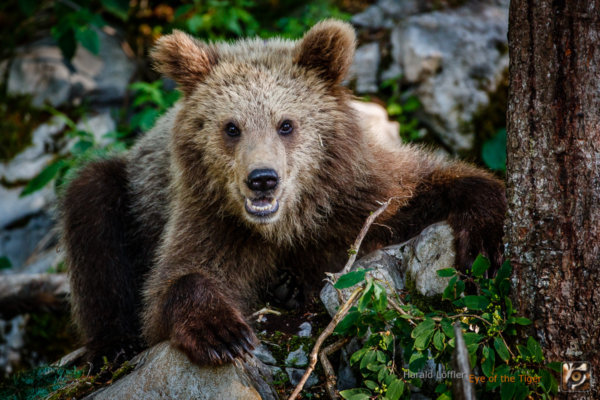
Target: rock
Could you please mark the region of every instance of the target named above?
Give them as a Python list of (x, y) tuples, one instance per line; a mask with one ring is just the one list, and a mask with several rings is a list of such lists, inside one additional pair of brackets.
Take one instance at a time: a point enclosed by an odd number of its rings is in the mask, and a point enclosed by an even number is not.
[(356, 79), (356, 84), (355, 89), (357, 93), (373, 93), (378, 91), (378, 81), (377, 79), (381, 55), (380, 50), (379, 42), (371, 42), (358, 47), (356, 50), (353, 63), (350, 70), (350, 79)]
[(123, 399), (149, 399), (233, 399), (245, 400), (252, 399), (277, 399), (277, 396), (264, 380), (269, 378), (270, 371), (255, 358), (251, 357), (247, 361), (215, 367), (199, 367), (191, 363), (185, 355), (178, 350), (170, 346), (168, 342), (163, 342), (146, 351), (132, 360), (136, 365), (135, 369), (129, 374), (107, 387), (89, 395), (86, 399), (102, 400)]
[(79, 45), (70, 65), (64, 60), (60, 50), (51, 39), (45, 39), (19, 49), (16, 56), (10, 65), (7, 88), (10, 94), (27, 94), (32, 95), (32, 103), (36, 106), (40, 106), (47, 102), (55, 107), (76, 104), (84, 98), (92, 103), (106, 103), (120, 100), (124, 95), (128, 85), (136, 69), (135, 62), (126, 55), (122, 49), (120, 41), (116, 35), (108, 35), (100, 30), (99, 34), (100, 44), (100, 51), (98, 55), (93, 54)]
[(276, 360), (272, 354), (267, 348), (264, 344), (259, 344), (261, 345), (257, 346), (253, 352), (254, 356), (260, 360), (262, 362), (268, 365), (275, 365), (277, 364)]
[[(410, 278), (419, 293), (426, 296), (441, 294), (447, 285), (449, 278), (444, 278), (437, 276), (436, 270), (453, 267), (455, 254), (453, 232), (447, 223), (441, 222), (432, 225), (422, 231), (420, 235), (401, 244), (389, 246), (373, 252), (356, 261), (351, 269), (362, 268), (370, 268), (368, 275), (383, 282), (387, 292), (403, 290), (406, 286), (406, 279)], [(337, 293), (331, 284), (327, 283), (321, 291), (320, 298), (331, 317), (335, 314), (340, 304)], [(342, 301), (347, 300), (351, 295), (353, 288), (340, 290)]]
[(47, 187), (29, 195), (24, 197), (19, 197), (23, 189), (19, 187), (7, 189), (0, 185), (0, 197), (2, 200), (0, 203), (0, 228), (4, 228), (24, 219), (24, 218), (37, 213), (53, 204), (56, 197), (54, 191), (51, 187)]
[(6, 377), (14, 372), (16, 368), (22, 367), (22, 351), (25, 345), (25, 340), (24, 342), (26, 319), (22, 314), (9, 320), (0, 319), (0, 371), (2, 371), (3, 377)]
[(303, 346), (301, 346), (296, 350), (289, 353), (285, 361), (285, 365), (288, 366), (299, 367), (303, 367), (308, 365), (308, 358), (306, 353), (303, 349)]
[(312, 333), (312, 325), (308, 322), (303, 322), (299, 327), (300, 329), (297, 335), (300, 337), (310, 337)]
[[(405, 19), (393, 29), (390, 39), (392, 45), (393, 71), (402, 70), (405, 82), (414, 86), (414, 90), (422, 105), (421, 120), (448, 146), (456, 153), (472, 149), (475, 134), (471, 121), (478, 111), (490, 103), (490, 94), (496, 91), (503, 79), (508, 66), (507, 38), (508, 18), (507, 1), (489, 1), (469, 2), (458, 8), (430, 12), (411, 16)], [(381, 74), (388, 77), (391, 72)]]
[(379, 6), (375, 5), (371, 5), (361, 13), (354, 15), (351, 19), (351, 23), (359, 27), (373, 29), (378, 29), (382, 27), (384, 20), (384, 15), (383, 11)]
[[(292, 368), (288, 367), (285, 370), (289, 378), (291, 385), (297, 386), (306, 371), (305, 369)], [(318, 384), (318, 378), (314, 373), (311, 373), (304, 386), (305, 389), (309, 388), (317, 384)]]
[(398, 122), (394, 121), (389, 121), (387, 112), (383, 107), (378, 104), (370, 102), (352, 101), (351, 106), (356, 110), (359, 115), (359, 121), (363, 129), (368, 135), (370, 145), (382, 146), (386, 148), (393, 146), (397, 146), (402, 143), (399, 133), (400, 126)]
[(54, 117), (48, 122), (41, 125), (34, 130), (32, 134), (32, 144), (26, 148), (9, 161), (0, 163), (0, 179), (10, 184), (19, 183), (23, 183), (30, 180), (41, 172), (54, 157), (53, 153), (55, 153), (57, 149), (56, 143), (57, 137), (65, 127), (65, 122), (58, 117)]

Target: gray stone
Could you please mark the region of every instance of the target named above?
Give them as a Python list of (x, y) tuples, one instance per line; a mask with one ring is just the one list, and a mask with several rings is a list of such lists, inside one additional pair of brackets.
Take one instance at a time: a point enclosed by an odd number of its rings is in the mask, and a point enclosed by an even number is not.
[(216, 367), (199, 367), (191, 363), (184, 354), (170, 346), (167, 342), (163, 342), (146, 351), (131, 361), (137, 364), (133, 371), (113, 384), (90, 395), (85, 399), (104, 400), (120, 399), (124, 400), (143, 399), (204, 399), (208, 400), (219, 399), (277, 399), (277, 395), (268, 385), (264, 379), (270, 379), (270, 370), (253, 357), (243, 363), (239, 362)]
[(312, 325), (308, 322), (302, 322), (304, 323), (300, 324), (299, 329), (300, 329), (297, 335), (300, 337), (310, 337), (312, 333)]
[[(402, 69), (405, 82), (415, 86), (415, 92), (422, 104), (421, 119), (448, 146), (456, 152), (471, 150), (475, 136), (472, 121), (474, 115), (482, 108), (489, 104), (491, 93), (495, 92), (504, 78), (508, 65), (507, 41), (508, 9), (505, 2), (483, 1), (468, 3), (461, 7), (411, 16), (403, 20), (391, 33), (392, 55), (394, 72)], [(389, 76), (388, 72), (381, 75)]]
[[(285, 370), (292, 385), (297, 386), (306, 371), (305, 369), (301, 369), (288, 367)], [(317, 384), (318, 384), (318, 378), (314, 373), (311, 373), (304, 386), (305, 389), (309, 388)]]
[(272, 354), (264, 344), (259, 344), (261, 345), (257, 346), (253, 352), (254, 356), (264, 363), (270, 365), (276, 365), (276, 360)]
[(306, 353), (303, 349), (303, 346), (301, 346), (296, 350), (289, 353), (285, 361), (285, 365), (288, 366), (299, 367), (303, 367), (308, 365), (308, 358)]
[(399, 134), (400, 124), (396, 121), (390, 121), (386, 110), (380, 105), (372, 102), (352, 101), (350, 106), (359, 114), (358, 119), (362, 129), (365, 133), (368, 139), (369, 145), (380, 146), (387, 148), (401, 145), (401, 139)]
[(354, 60), (349, 72), (350, 79), (356, 79), (356, 84), (355, 89), (357, 93), (375, 93), (378, 89), (378, 85), (377, 78), (381, 56), (380, 51), (380, 47), (378, 42), (372, 42), (363, 45), (357, 48), (354, 56)]
[[(390, 295), (404, 288), (407, 276), (415, 283), (415, 287), (419, 293), (428, 296), (442, 293), (450, 279), (437, 276), (437, 270), (454, 266), (455, 257), (453, 231), (446, 222), (440, 222), (432, 225), (423, 230), (421, 234), (401, 244), (389, 246), (371, 253), (356, 261), (351, 269), (362, 268), (371, 268), (367, 275), (379, 281)], [(321, 300), (330, 315), (335, 315), (340, 304), (340, 298), (344, 303), (351, 295), (353, 288), (344, 289), (337, 292), (329, 282), (323, 288), (320, 295)]]
[(99, 55), (95, 55), (79, 45), (69, 67), (59, 49), (52, 40), (45, 39), (19, 49), (16, 56), (10, 65), (7, 88), (10, 94), (31, 94), (33, 105), (40, 106), (47, 102), (55, 107), (63, 105), (76, 104), (81, 101), (84, 97), (92, 103), (104, 103), (119, 100), (123, 97), (127, 89), (128, 84), (136, 69), (135, 62), (125, 54), (116, 35), (109, 35), (99, 30), (100, 50)]
[(351, 19), (352, 24), (359, 27), (373, 29), (377, 29), (382, 27), (384, 20), (384, 12), (379, 6), (375, 5), (371, 5), (366, 9), (362, 12), (354, 15)]
[(56, 143), (58, 134), (64, 129), (65, 123), (62, 119), (55, 117), (48, 122), (41, 125), (34, 130), (32, 134), (32, 143), (12, 159), (7, 162), (0, 162), (0, 179), (9, 183), (22, 183), (30, 180), (41, 172), (49, 163), (54, 157), (53, 153), (58, 149)]
[(2, 200), (0, 203), (0, 228), (4, 228), (14, 223), (39, 212), (47, 208), (54, 203), (56, 197), (53, 188), (46, 187), (25, 197), (20, 197), (23, 187), (17, 187), (8, 189), (0, 185), (0, 197)]

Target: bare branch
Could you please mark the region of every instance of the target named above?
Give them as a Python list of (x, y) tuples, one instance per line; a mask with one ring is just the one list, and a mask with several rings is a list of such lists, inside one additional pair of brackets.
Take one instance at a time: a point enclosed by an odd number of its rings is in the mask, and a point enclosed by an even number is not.
[(350, 341), (350, 337), (346, 337), (328, 346), (322, 350), (319, 354), (319, 359), (324, 370), (326, 379), (326, 388), (330, 398), (333, 400), (337, 400), (340, 398), (338, 394), (336, 389), (337, 377), (329, 360), (328, 356), (339, 350)]

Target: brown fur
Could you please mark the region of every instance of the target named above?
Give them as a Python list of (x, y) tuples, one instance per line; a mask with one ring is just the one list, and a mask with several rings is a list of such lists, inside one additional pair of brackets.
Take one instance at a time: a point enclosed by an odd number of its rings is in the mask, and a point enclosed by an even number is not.
[[(218, 364), (239, 356), (251, 348), (255, 338), (243, 318), (272, 280), (284, 270), (303, 286), (305, 296), (320, 285), (324, 271), (338, 271), (346, 260), (347, 251), (368, 215), (391, 196), (397, 199), (379, 221), (384, 226), (374, 226), (363, 246), (364, 251), (409, 238), (434, 221), (447, 220), (455, 231), (459, 266), (467, 266), (480, 251), (490, 256), (497, 266), (501, 259), (502, 223), (506, 206), (503, 185), (490, 174), (460, 162), (447, 161), (411, 145), (385, 149), (362, 131), (347, 91), (339, 85), (352, 60), (355, 38), (349, 25), (327, 20), (315, 26), (300, 42), (250, 39), (231, 44), (205, 45), (179, 33), (163, 38), (153, 54), (159, 68), (177, 81), (186, 95), (131, 151), (119, 170), (127, 172), (123, 182), (113, 183), (105, 176), (100, 184), (115, 188), (102, 193), (87, 176), (99, 172), (92, 167), (75, 180), (65, 205), (68, 215), (85, 190), (103, 202), (127, 202), (131, 226), (120, 233), (119, 215), (103, 206), (91, 215), (66, 219), (67, 254), (76, 291), (82, 294), (74, 300), (82, 321), (107, 314), (98, 308), (107, 305), (82, 299), (83, 294), (116, 302), (109, 283), (112, 278), (122, 283), (137, 277), (127, 273), (127, 260), (136, 257), (130, 253), (117, 257), (106, 267), (101, 267), (111, 258), (116, 239), (145, 249), (154, 259), (144, 264), (151, 270), (144, 282), (143, 335), (149, 345), (168, 338), (198, 364)], [(279, 176), (278, 185), (266, 194), (278, 200), (278, 212), (261, 219), (246, 212), (245, 201), (256, 196), (245, 182), (252, 169), (272, 168)], [(98, 249), (87, 254), (70, 231), (95, 221), (116, 225), (101, 232), (79, 233), (89, 241)], [(294, 133), (283, 136), (277, 132), (282, 120), (293, 122)], [(225, 133), (226, 125), (234, 122), (242, 134), (232, 137)], [(101, 344), (99, 332), (89, 328), (84, 334)], [(84, 265), (92, 260), (97, 269), (93, 274)], [(94, 291), (94, 274), (103, 275)], [(122, 312), (137, 320), (130, 307)], [(118, 262), (124, 263), (123, 272), (116, 269)], [(112, 338), (125, 330), (114, 331)]]

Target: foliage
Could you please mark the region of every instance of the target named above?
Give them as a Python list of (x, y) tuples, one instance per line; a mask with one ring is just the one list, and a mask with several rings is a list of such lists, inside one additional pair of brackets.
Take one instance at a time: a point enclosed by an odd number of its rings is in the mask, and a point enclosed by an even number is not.
[[(531, 324), (529, 319), (517, 316), (509, 298), (511, 268), (508, 262), (504, 263), (493, 279), (485, 277), (491, 263), (480, 255), (466, 274), (451, 268), (438, 271), (438, 276), (450, 278), (442, 297), (443, 301), (450, 311), (420, 308), (410, 303), (405, 304), (398, 296), (389, 299), (384, 287), (380, 282), (356, 272), (341, 277), (347, 284), (358, 283), (364, 286), (363, 295), (337, 327), (335, 332), (339, 335), (365, 337), (364, 346), (352, 355), (350, 362), (362, 375), (362, 387), (340, 392), (343, 398), (352, 400), (365, 399), (377, 399), (396, 400), (402, 398), (410, 398), (410, 387), (422, 387), (424, 382), (419, 374), (424, 368), (428, 360), (443, 365), (446, 371), (451, 371), (451, 359), (455, 344), (454, 323), (460, 323), (473, 370), (473, 374), (479, 378), (476, 389), (480, 398), (522, 399), (529, 398), (550, 399), (557, 391), (557, 383), (551, 371), (556, 369), (556, 364), (546, 363), (539, 343), (530, 336), (525, 343), (517, 337), (519, 326)], [(434, 389), (440, 399), (450, 399), (452, 380), (448, 377)]]
[(495, 171), (506, 172), (506, 128), (502, 128), (497, 132), (495, 136), (483, 143), (481, 150), (481, 157), (487, 167)]
[(423, 138), (424, 134), (423, 130), (418, 127), (419, 123), (414, 114), (421, 106), (419, 100), (414, 96), (402, 92), (400, 83), (401, 81), (400, 77), (385, 80), (381, 85), (381, 90), (389, 92), (389, 97), (387, 101), (387, 112), (391, 118), (399, 122), (400, 126), (400, 135), (405, 142), (412, 142)]
[(83, 372), (75, 368), (66, 369), (68, 368), (45, 366), (17, 374), (8, 380), (0, 384), (0, 398), (8, 400), (24, 400), (44, 398), (69, 382), (82, 376)]
[(39, 190), (54, 180), (56, 188), (60, 187), (76, 170), (91, 160), (107, 156), (107, 155), (121, 152), (129, 147), (136, 132), (151, 129), (156, 119), (175, 103), (180, 95), (178, 91), (165, 89), (163, 81), (159, 80), (151, 83), (139, 82), (132, 84), (130, 88), (134, 91), (135, 96), (133, 102), (133, 113), (128, 124), (125, 124), (115, 131), (107, 133), (101, 138), (97, 138), (83, 126), (77, 124), (65, 114), (55, 109), (49, 107), (45, 108), (51, 113), (64, 121), (67, 127), (66, 136), (69, 140), (70, 146), (66, 154), (59, 156), (27, 184), (20, 196), (26, 196)]

